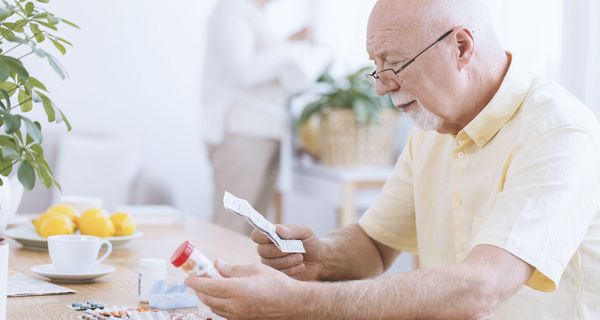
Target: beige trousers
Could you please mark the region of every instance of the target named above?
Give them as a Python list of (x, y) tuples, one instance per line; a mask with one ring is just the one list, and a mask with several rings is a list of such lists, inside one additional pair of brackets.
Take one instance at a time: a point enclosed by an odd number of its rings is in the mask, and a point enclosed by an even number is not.
[(224, 209), (222, 201), (224, 192), (228, 191), (236, 196), (247, 200), (259, 213), (266, 214), (268, 209), (274, 198), (279, 168), (279, 152), (280, 144), (278, 140), (227, 135), (222, 143), (218, 145), (208, 145), (208, 154), (213, 170), (214, 191), (213, 200), (213, 222), (230, 229), (248, 235), (252, 230), (251, 225), (243, 218)]

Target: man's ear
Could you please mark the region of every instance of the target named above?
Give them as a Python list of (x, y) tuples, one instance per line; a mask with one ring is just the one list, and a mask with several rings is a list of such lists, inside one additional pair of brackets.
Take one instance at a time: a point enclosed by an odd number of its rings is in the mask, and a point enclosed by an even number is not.
[(458, 51), (457, 60), (457, 66), (459, 70), (461, 70), (470, 63), (471, 60), (474, 55), (475, 47), (475, 43), (472, 31), (468, 28), (464, 26), (458, 26), (455, 35), (456, 46)]

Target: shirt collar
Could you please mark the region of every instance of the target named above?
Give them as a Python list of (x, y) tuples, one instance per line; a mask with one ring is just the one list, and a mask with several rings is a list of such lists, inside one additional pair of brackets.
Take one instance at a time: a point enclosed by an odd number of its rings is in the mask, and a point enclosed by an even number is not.
[(533, 78), (531, 74), (512, 57), (511, 53), (506, 52), (511, 58), (511, 62), (508, 70), (498, 90), (492, 99), (476, 117), (456, 135), (457, 143), (461, 144), (468, 139), (472, 140), (479, 148), (483, 148), (500, 130), (512, 117), (520, 107), (528, 92)]

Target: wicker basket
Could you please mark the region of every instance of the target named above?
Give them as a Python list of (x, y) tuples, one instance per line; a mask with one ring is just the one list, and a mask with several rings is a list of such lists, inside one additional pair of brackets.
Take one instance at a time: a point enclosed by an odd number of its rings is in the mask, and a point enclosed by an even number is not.
[(359, 124), (355, 114), (352, 110), (342, 109), (328, 109), (321, 114), (320, 129), (320, 143), (321, 163), (331, 166), (387, 165), (391, 164), (393, 160), (394, 135), (397, 119), (397, 113), (392, 110), (386, 110), (380, 114), (380, 121), (366, 124)]

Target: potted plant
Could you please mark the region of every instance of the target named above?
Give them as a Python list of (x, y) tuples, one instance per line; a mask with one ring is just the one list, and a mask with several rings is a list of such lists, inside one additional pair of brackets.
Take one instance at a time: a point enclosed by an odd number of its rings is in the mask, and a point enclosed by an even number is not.
[(308, 103), (301, 113), (297, 123), (297, 129), (301, 147), (326, 165), (335, 166), (364, 165), (389, 165), (393, 159), (394, 133), (397, 120), (397, 113), (390, 98), (377, 96), (373, 87), (365, 79), (365, 75), (370, 68), (364, 67), (339, 79), (334, 78), (327, 72), (321, 76), (315, 88), (311, 90), (312, 102)]
[[(56, 186), (60, 189), (45, 158), (42, 143), (42, 127), (39, 121), (30, 116), (29, 112), (36, 108), (43, 109), (47, 123), (63, 123), (70, 132), (71, 126), (63, 113), (53, 102), (49, 96), (48, 89), (31, 71), (27, 66), (27, 61), (36, 57), (47, 60), (49, 65), (63, 80), (66, 76), (66, 72), (55, 57), (47, 51), (49, 46), (64, 55), (71, 43), (57, 35), (58, 27), (66, 25), (77, 28), (79, 27), (68, 20), (58, 17), (43, 7), (50, 0), (14, 0), (0, 2), (0, 233), (4, 228), (8, 220), (18, 206), (20, 196), (18, 183), (8, 186), (11, 180), (18, 180), (26, 190), (32, 190), (37, 179), (46, 187)], [(10, 189), (19, 193), (19, 197), (15, 197), (15, 192), (9, 196)]]

